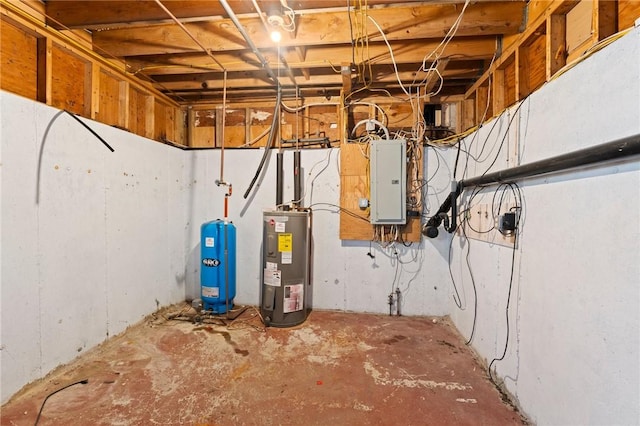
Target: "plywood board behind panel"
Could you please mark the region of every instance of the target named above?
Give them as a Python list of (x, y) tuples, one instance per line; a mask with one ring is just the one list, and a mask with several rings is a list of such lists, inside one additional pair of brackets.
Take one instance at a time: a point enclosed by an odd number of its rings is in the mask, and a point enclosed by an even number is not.
[(129, 117), (128, 121), (129, 125), (129, 131), (141, 136), (146, 136), (146, 95), (142, 92), (130, 86), (129, 89), (129, 109), (128, 111)]
[(77, 114), (86, 115), (86, 95), (88, 71), (91, 67), (89, 63), (62, 47), (54, 44), (52, 50), (52, 106), (61, 109), (65, 109)]
[(640, 1), (636, 0), (619, 0), (618, 5), (618, 30), (621, 31), (628, 28), (633, 27), (636, 20), (640, 18)]
[(0, 74), (0, 89), (10, 92), (35, 100), (37, 99), (37, 41), (35, 37), (12, 25), (4, 20), (0, 20), (0, 68), (2, 71)]
[(106, 124), (115, 126), (119, 125), (120, 92), (120, 81), (118, 80), (110, 74), (100, 70), (99, 81), (99, 85), (100, 89), (99, 94), (99, 103), (98, 110), (96, 113), (96, 119), (101, 122)]
[(154, 133), (153, 139), (161, 141), (167, 138), (167, 134), (164, 125), (167, 117), (166, 110), (166, 106), (162, 103), (156, 100), (154, 102)]

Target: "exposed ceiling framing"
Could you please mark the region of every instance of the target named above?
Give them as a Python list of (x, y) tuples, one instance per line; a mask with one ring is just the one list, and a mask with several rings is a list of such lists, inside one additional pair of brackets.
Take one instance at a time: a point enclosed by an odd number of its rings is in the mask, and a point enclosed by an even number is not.
[[(387, 90), (391, 95), (401, 95), (404, 91), (400, 84), (423, 94), (436, 93), (439, 98), (463, 95), (487, 67), (502, 44), (502, 38), (519, 32), (522, 28), (526, 1), (473, 1), (466, 8), (453, 38), (443, 51), (441, 43), (463, 10), (464, 2), (451, 0), (400, 2), (388, 0), (288, 0), (227, 1), (235, 15), (268, 66), (259, 60), (218, 1), (190, 0), (165, 0), (161, 3), (184, 25), (182, 29), (154, 0), (132, 1), (99, 1), (47, 0), (45, 6), (48, 24), (60, 29), (85, 30), (90, 32), (95, 51), (109, 58), (116, 58), (126, 64), (127, 70), (143, 79), (152, 81), (157, 88), (183, 104), (221, 102), (224, 82), (223, 71), (227, 71), (227, 98), (233, 100), (274, 97), (275, 82), (268, 75), (268, 67), (275, 72), (285, 95), (294, 96), (297, 85), (302, 96), (337, 96), (343, 88), (365, 95), (372, 93), (362, 88)], [(295, 31), (282, 31), (282, 40), (277, 44), (269, 39), (267, 15), (284, 13), (284, 4), (295, 11)], [(393, 55), (379, 31), (378, 26), (383, 30)], [(263, 15), (259, 15), (254, 5), (258, 5)]]

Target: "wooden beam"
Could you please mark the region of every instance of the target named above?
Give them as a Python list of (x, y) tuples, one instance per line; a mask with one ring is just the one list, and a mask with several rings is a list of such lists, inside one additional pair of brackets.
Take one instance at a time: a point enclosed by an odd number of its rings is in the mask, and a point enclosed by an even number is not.
[[(167, 20), (166, 14), (152, 1), (130, 0), (89, 0), (79, 1), (57, 0), (46, 0), (46, 13), (55, 21), (59, 21), (69, 28), (95, 28), (120, 26), (125, 25), (144, 25), (154, 21)], [(196, 19), (207, 19), (213, 16), (223, 16), (227, 13), (217, 1), (190, 0), (167, 0), (166, 4), (175, 16), (183, 20)], [(345, 4), (344, 0), (305, 0), (301, 2), (296, 2), (290, 5), (298, 10), (302, 7), (306, 12), (327, 8), (344, 8)], [(253, 7), (249, 1), (231, 1), (233, 9), (237, 15), (255, 14)], [(383, 7), (394, 3), (396, 0), (367, 0), (369, 8), (379, 5)], [(463, 0), (444, 0), (450, 3), (463, 3)], [(27, 0), (31, 3), (42, 3), (32, 0)], [(57, 22), (48, 22), (55, 26)]]
[(437, 65), (433, 70), (429, 71), (426, 78), (428, 78), (427, 83), (425, 86), (425, 96), (430, 96), (438, 94), (436, 93), (432, 93), (433, 89), (440, 86), (442, 80), (441, 77), (444, 76), (445, 70), (450, 61), (450, 58), (442, 58), (444, 59), (439, 59)]
[[(307, 62), (306, 61), (306, 56), (307, 48), (303, 46), (296, 46), (294, 49), (298, 57), (298, 62), (303, 63)], [(304, 68), (300, 68), (300, 70), (305, 78), (305, 80), (309, 81), (310, 79), (310, 73), (308, 67), (302, 67)]]
[[(146, 57), (135, 57), (127, 58), (127, 64), (133, 72), (141, 71), (149, 75), (200, 73), (209, 70), (218, 72), (218, 68), (204, 52), (172, 55), (157, 55)], [(298, 52), (284, 52), (282, 55), (291, 69), (307, 70), (308, 75), (315, 68), (337, 67), (341, 63), (351, 63), (352, 49), (350, 45), (318, 46), (305, 49), (305, 59), (300, 59)], [(443, 53), (443, 58), (452, 58), (450, 67), (469, 58), (480, 60), (490, 59), (494, 54), (496, 46), (495, 37), (481, 37), (477, 38), (453, 39)], [(424, 55), (438, 47), (440, 41), (412, 40), (391, 43), (396, 63), (400, 64), (421, 62)], [(262, 70), (262, 67), (247, 50), (239, 52), (216, 54), (217, 58), (223, 63), (229, 72)], [(368, 51), (371, 64), (389, 65), (393, 63), (387, 46), (383, 43), (370, 43)], [(275, 68), (278, 61), (276, 52), (264, 50), (263, 54), (268, 62)]]
[[(219, 73), (208, 73), (200, 75), (170, 75), (154, 76), (158, 84), (158, 89), (175, 91), (188, 90), (202, 90), (203, 86), (210, 90), (217, 90), (222, 89), (223, 83)], [(264, 72), (261, 76), (257, 73), (242, 73), (238, 75), (230, 75), (227, 81), (227, 88), (232, 89), (255, 88), (271, 88), (275, 87), (273, 83)], [(311, 82), (307, 82), (303, 76), (296, 76), (296, 82), (301, 87), (331, 85), (342, 88), (343, 82), (343, 74), (327, 73), (314, 75)], [(390, 68), (374, 68), (374, 83), (392, 86), (398, 85), (396, 72)], [(398, 74), (404, 85), (411, 85), (415, 78), (415, 71), (400, 71)], [(284, 86), (290, 86), (287, 75), (282, 74), (279, 82)], [(452, 77), (454, 78), (462, 71), (452, 71)], [(468, 82), (468, 76), (463, 73), (462, 79)], [(448, 71), (444, 70), (443, 76), (448, 79)]]
[[(96, 32), (93, 38), (95, 46), (117, 57), (192, 52), (201, 50), (183, 30), (172, 23), (138, 28), (121, 28)], [(368, 11), (368, 16), (374, 19), (384, 30), (387, 39), (391, 41), (434, 38), (440, 40), (459, 16), (461, 5), (443, 4), (410, 7), (399, 7), (387, 10), (377, 9)], [(523, 2), (484, 2), (470, 4), (456, 33), (457, 37), (470, 36), (484, 36), (502, 34), (516, 34), (521, 23)], [(280, 46), (286, 47), (343, 44), (351, 44), (350, 22), (344, 12), (326, 12), (302, 15), (297, 21), (297, 34), (295, 39), (284, 38)], [(229, 19), (185, 24), (186, 28), (206, 47), (217, 52), (245, 50), (246, 43)], [(274, 47), (259, 18), (241, 18), (240, 21), (259, 49), (269, 49)], [(382, 41), (382, 37), (374, 26), (370, 26), (369, 42)]]

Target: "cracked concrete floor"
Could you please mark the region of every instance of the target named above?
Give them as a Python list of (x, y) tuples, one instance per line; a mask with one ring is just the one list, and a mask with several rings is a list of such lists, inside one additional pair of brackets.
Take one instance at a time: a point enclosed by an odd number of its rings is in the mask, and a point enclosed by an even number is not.
[[(76, 381), (88, 378), (88, 383), (72, 386), (51, 396), (43, 409), (39, 425), (322, 425), (440, 425), (449, 424), (498, 425), (525, 424), (520, 414), (504, 403), (482, 368), (453, 327), (444, 319), (313, 311), (305, 323), (293, 328), (259, 330), (257, 317), (251, 320), (249, 310), (229, 327), (213, 323), (194, 324), (188, 321), (166, 320), (167, 310), (149, 318), (58, 369), (44, 379), (26, 387), (2, 407), (1, 425), (33, 425), (43, 400), (51, 392)], [(175, 312), (183, 306), (170, 308)]]

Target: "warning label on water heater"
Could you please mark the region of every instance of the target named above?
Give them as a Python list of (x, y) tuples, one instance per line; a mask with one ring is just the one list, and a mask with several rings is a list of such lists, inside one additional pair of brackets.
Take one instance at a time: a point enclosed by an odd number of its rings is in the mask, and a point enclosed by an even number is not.
[(278, 251), (283, 252), (291, 252), (292, 250), (292, 234), (290, 233), (280, 233), (282, 234), (278, 234)]
[(304, 284), (295, 284), (293, 285), (288, 285), (284, 287), (284, 296), (283, 313), (287, 313), (299, 311), (303, 310)]
[(276, 270), (264, 268), (264, 276), (263, 280), (265, 285), (273, 286), (276, 287), (280, 287), (281, 285), (281, 272), (280, 270)]

